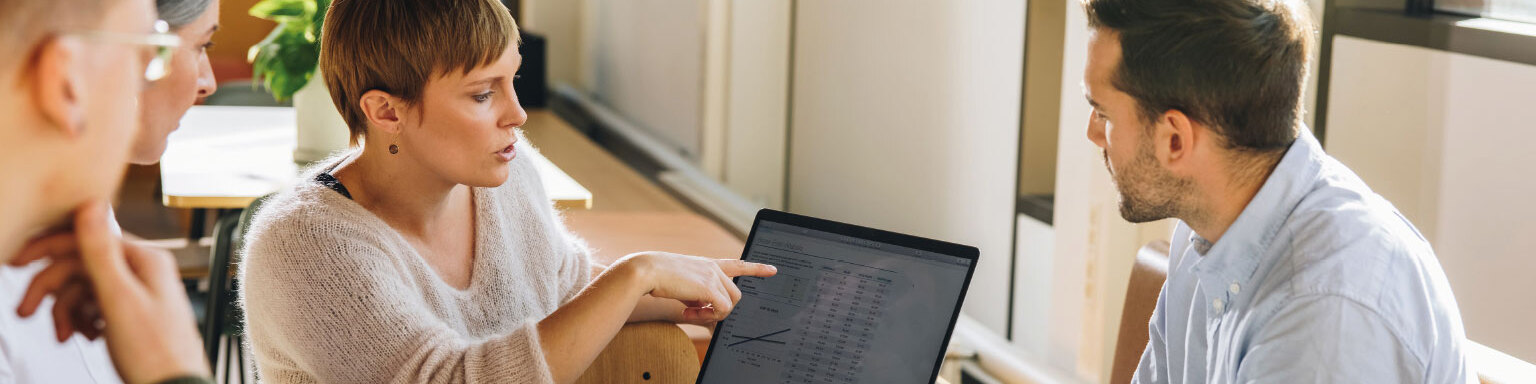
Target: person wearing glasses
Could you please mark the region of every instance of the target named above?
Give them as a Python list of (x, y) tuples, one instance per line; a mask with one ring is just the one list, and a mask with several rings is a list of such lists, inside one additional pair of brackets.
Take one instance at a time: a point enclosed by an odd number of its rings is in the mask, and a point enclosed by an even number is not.
[[(0, 22), (10, 31), (0, 38), (0, 115), (0, 140), (16, 147), (0, 153), (0, 166), (7, 181), (0, 185), (0, 260), (23, 269), (8, 269), (0, 292), (6, 300), (22, 299), (19, 307), (0, 318), (0, 382), (206, 382), (208, 370), (187, 300), (170, 255), (124, 241), (113, 223), (107, 202), (118, 186), (137, 134), (142, 93), (171, 72), (180, 40), (164, 21), (157, 21), (153, 3), (147, 0), (101, 1), (0, 1)], [(71, 242), (24, 248), (28, 239), (63, 230), (72, 232)], [(87, 355), (100, 355), (100, 345), (80, 341), (77, 332), (89, 339), (103, 337), (115, 374)], [(60, 347), (33, 342), (40, 336), (68, 342)], [(56, 298), (57, 305), (46, 306), (44, 296)]]
[(212, 39), (219, 26), (219, 2), (214, 0), (156, 0), (160, 18), (168, 23), (171, 31), (179, 37), (182, 43), (169, 62), (166, 77), (149, 85), (144, 91), (140, 103), (141, 131), (138, 135), (130, 152), (130, 163), (145, 165), (157, 163), (165, 150), (168, 136), (179, 127), (180, 119), (194, 104), (213, 94), (218, 86), (206, 51), (213, 45)]

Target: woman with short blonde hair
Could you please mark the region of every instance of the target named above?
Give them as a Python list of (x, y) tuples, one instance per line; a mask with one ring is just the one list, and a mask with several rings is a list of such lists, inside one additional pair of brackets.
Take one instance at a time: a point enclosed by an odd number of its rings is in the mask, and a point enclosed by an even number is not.
[(279, 383), (342, 382), (573, 382), (627, 321), (663, 320), (707, 324), (723, 319), (741, 295), (731, 278), (739, 275), (770, 276), (775, 269), (765, 265), (659, 253), (633, 254), (605, 268), (593, 265), (582, 242), (567, 232), (542, 187), (533, 165), (520, 154), (535, 151), (518, 133), (527, 117), (511, 87), (520, 63), (516, 28), (506, 9), (496, 0), (337, 0), (330, 5), (321, 36), (321, 72), (357, 147), (316, 165), (293, 187), (270, 200), (258, 213), (249, 236), (240, 281), (251, 344), (262, 379)]

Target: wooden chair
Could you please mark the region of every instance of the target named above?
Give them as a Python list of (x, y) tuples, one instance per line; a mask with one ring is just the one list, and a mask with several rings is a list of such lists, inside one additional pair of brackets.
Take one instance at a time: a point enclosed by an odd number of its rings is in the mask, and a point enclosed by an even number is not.
[(626, 324), (578, 380), (578, 384), (615, 383), (677, 384), (695, 383), (701, 364), (696, 358), (695, 348), (688, 336), (677, 325), (661, 322)]
[[(709, 219), (690, 212), (573, 211), (565, 211), (565, 221), (569, 230), (582, 237), (595, 252), (593, 256), (594, 262), (608, 264), (627, 254), (644, 251), (660, 251), (719, 258), (739, 258), (745, 242)], [(713, 329), (694, 325), (681, 325), (684, 331), (693, 342), (700, 362), (704, 358), (712, 335)]]
[(1130, 277), (1115, 348), (1112, 372), (1109, 382), (1114, 384), (1129, 383), (1137, 368), (1141, 356), (1149, 340), (1149, 320), (1155, 308), (1157, 300), (1167, 276), (1169, 243), (1161, 240), (1148, 243), (1138, 250)]
[[(606, 264), (632, 252), (655, 250), (711, 257), (738, 258), (745, 243), (716, 224), (696, 214), (683, 212), (567, 211), (564, 216), (569, 229), (586, 240), (589, 246), (595, 250), (594, 262)], [(696, 380), (703, 354), (709, 342), (710, 330), (703, 327), (654, 322), (626, 325), (578, 381), (578, 383), (692, 383)]]

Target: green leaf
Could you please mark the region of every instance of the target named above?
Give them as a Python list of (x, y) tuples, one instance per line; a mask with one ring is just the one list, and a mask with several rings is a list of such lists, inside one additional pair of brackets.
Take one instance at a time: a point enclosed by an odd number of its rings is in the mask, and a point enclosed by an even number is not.
[(248, 52), (248, 58), (253, 66), (253, 75), (280, 101), (288, 99), (308, 82), (316, 69), (319, 47), (318, 32), (331, 0), (262, 0), (250, 9), (251, 15), (265, 19), (277, 21), (278, 25), (274, 30)]
[(316, 12), (313, 19), (314, 29), (317, 31), (321, 30), (330, 4), (332, 0), (316, 0)]
[(249, 14), (256, 17), (276, 21), (300, 21), (307, 22), (312, 19), (316, 9), (315, 0), (263, 0), (249, 9)]

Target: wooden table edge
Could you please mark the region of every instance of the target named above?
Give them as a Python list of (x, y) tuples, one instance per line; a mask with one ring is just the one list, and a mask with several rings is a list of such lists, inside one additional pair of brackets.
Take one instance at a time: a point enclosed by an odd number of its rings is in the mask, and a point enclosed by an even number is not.
[[(255, 201), (256, 197), (201, 196), (185, 196), (163, 195), (162, 202), (165, 207), (191, 209), (238, 209), (245, 208)], [(590, 210), (592, 206), (592, 196), (586, 196), (581, 198), (567, 199), (554, 199), (555, 205), (558, 209), (567, 210), (571, 209)]]

